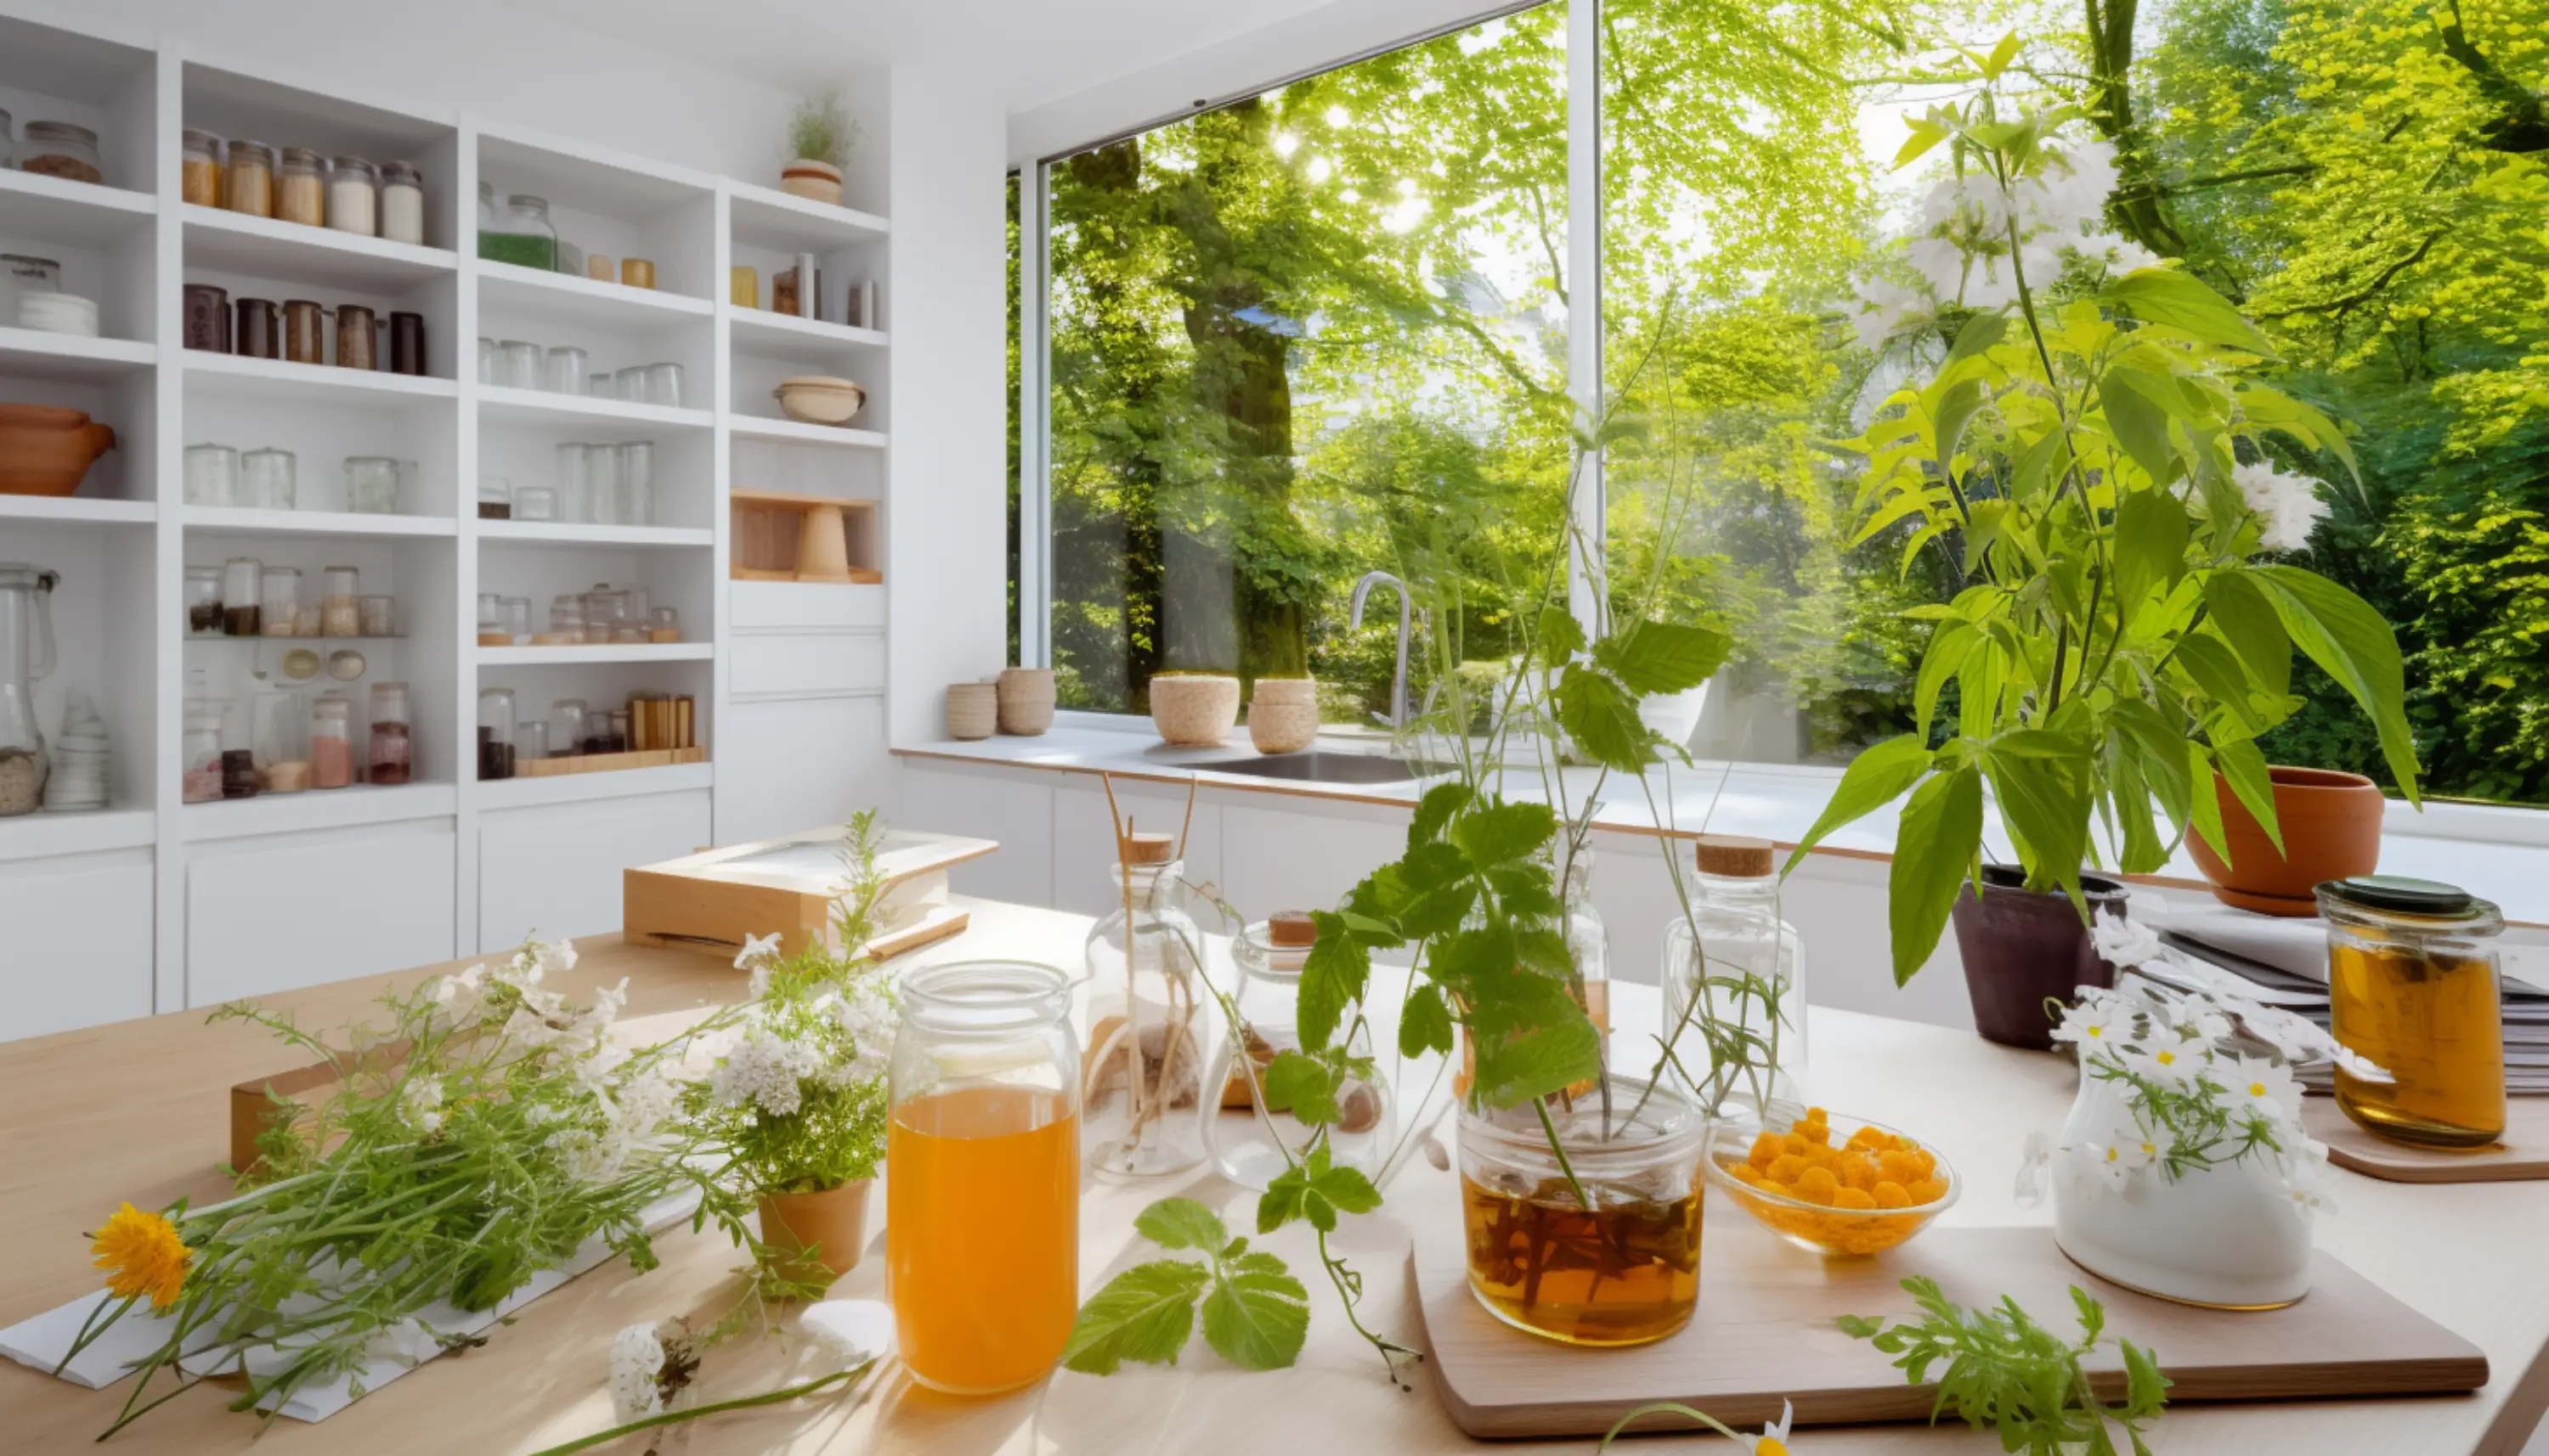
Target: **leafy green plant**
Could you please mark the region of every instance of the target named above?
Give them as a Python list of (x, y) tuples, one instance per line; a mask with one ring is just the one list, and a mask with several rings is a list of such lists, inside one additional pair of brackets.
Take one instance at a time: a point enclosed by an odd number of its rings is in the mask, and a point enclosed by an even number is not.
[(840, 105), (841, 93), (836, 89), (799, 102), (791, 113), (788, 129), (789, 155), (793, 159), (823, 161), (835, 167), (845, 167), (862, 130)]
[[(1167, 1198), (1148, 1206), (1135, 1220), (1136, 1230), (1166, 1251), (1199, 1251), (1203, 1260), (1158, 1259), (1122, 1271), (1083, 1306), (1065, 1351), (1064, 1365), (1086, 1374), (1110, 1375), (1126, 1361), (1174, 1365), (1192, 1333), (1199, 1304), (1205, 1342), (1231, 1364), (1251, 1371), (1290, 1366), (1305, 1342), (1308, 1320), (1307, 1292), (1274, 1255), (1250, 1249), (1247, 1237), (1232, 1237), (1212, 1210), (1189, 1198)], [(1369, 1208), (1379, 1201), (1363, 1182)]]
[[(2106, 197), (2099, 142), (2063, 139), (2082, 114), (2059, 103), (2028, 110), (2007, 96), (2020, 46), (2014, 35), (1969, 71), (1974, 98), (1913, 119), (1900, 165), (1944, 146), (1950, 166), (1930, 207), (1942, 221), (1912, 241), (1933, 295), (1893, 335), (1935, 362), (1845, 447), (1865, 457), (1860, 539), (1900, 533), (1906, 568), (1925, 548), (1946, 555), (1966, 584), (1950, 602), (1910, 613), (1933, 624), (1915, 689), (1915, 730), (1861, 752), (1787, 866), (1837, 828), (1904, 796), (1889, 886), (1894, 974), (1905, 981), (1927, 960), (1985, 849), (1985, 786), (2030, 889), (2077, 894), (2082, 866), (2107, 863), (2091, 821), (2102, 820), (2120, 869), (2154, 871), (2189, 832), (2225, 854), (2216, 774), (2281, 844), (2260, 736), (2291, 715), (2294, 647), (2337, 681), (2374, 726), (2396, 779), (2412, 800), (2418, 779), (2399, 648), (2389, 624), (2352, 592), (2300, 567), (2254, 559), (2301, 544), (2321, 507), (2307, 481), (2264, 463), (2276, 437), (2354, 465), (2345, 435), (2318, 411), (2255, 378), (2273, 345), (2217, 292), (2186, 272), (2084, 256), (2077, 228), (2047, 220), (2056, 197)], [(2056, 268), (2098, 280), (2065, 303), (2047, 291)], [(1954, 715), (1934, 747), (1932, 721), (1952, 682)]]
[(1901, 1282), (1926, 1318), (1889, 1326), (1880, 1320), (1846, 1315), (1837, 1321), (1843, 1332), (1893, 1356), (1911, 1384), (1927, 1384), (1936, 1368), (1937, 1405), (1933, 1416), (1952, 1410), (1974, 1429), (1996, 1431), (2003, 1451), (2051, 1456), (2072, 1452), (2112, 1456), (2119, 1450), (2110, 1428), (2121, 1429), (2135, 1456), (2148, 1456), (2142, 1429), (2160, 1415), (2170, 1384), (2150, 1351), (2120, 1338), (2116, 1342), (2125, 1370), (2124, 1400), (2113, 1408), (2101, 1403), (2081, 1363), (2104, 1339), (2105, 1313), (2100, 1303), (2075, 1285), (2070, 1289), (2081, 1333), (2068, 1342), (2034, 1320), (2008, 1295), (1995, 1310), (1966, 1311), (1945, 1298), (1934, 1280), (1919, 1276)]

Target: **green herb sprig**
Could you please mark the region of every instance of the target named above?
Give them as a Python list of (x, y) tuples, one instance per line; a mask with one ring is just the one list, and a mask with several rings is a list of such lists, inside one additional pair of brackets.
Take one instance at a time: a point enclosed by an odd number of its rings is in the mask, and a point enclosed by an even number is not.
[(1071, 1370), (1100, 1376), (1113, 1373), (1125, 1360), (1173, 1366), (1192, 1335), (1199, 1301), (1205, 1342), (1231, 1364), (1250, 1371), (1291, 1366), (1305, 1343), (1308, 1320), (1307, 1291), (1274, 1254), (1250, 1249), (1247, 1237), (1232, 1237), (1212, 1210), (1192, 1199), (1168, 1197), (1147, 1207), (1134, 1221), (1138, 1232), (1165, 1250), (1200, 1250), (1205, 1260), (1160, 1259), (1127, 1268), (1082, 1306), (1063, 1360)]
[(1927, 1318), (1888, 1326), (1880, 1320), (1845, 1315), (1837, 1321), (1843, 1331), (1891, 1355), (1913, 1385), (1926, 1383), (1936, 1365), (1938, 1394), (1932, 1419), (1951, 1410), (1975, 1429), (1996, 1429), (2003, 1451), (2047, 1456), (2083, 1449), (2090, 1456), (2117, 1456), (2112, 1428), (2122, 1430), (2135, 1456), (2148, 1456), (2142, 1429), (2161, 1414), (2169, 1383), (2150, 1350), (2117, 1338), (2126, 1377), (2124, 1402), (2114, 1408), (2101, 1403), (2081, 1362), (2103, 1341), (2106, 1316), (2101, 1304), (2077, 1286), (2070, 1288), (2080, 1326), (2079, 1338), (2067, 1342), (2030, 1318), (2012, 1297), (2004, 1295), (1997, 1309), (1968, 1311), (1947, 1300), (1933, 1279), (1915, 1277), (1901, 1283)]

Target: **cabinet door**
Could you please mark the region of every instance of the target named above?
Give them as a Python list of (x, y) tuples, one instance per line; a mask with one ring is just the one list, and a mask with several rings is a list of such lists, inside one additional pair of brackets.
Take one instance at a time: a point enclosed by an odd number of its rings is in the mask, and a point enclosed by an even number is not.
[[(873, 697), (729, 703), (716, 735), (716, 843), (726, 846), (842, 822), (862, 808), (892, 809), (892, 762), (887, 752), (883, 699)], [(930, 829), (934, 825), (911, 823), (909, 828)]]
[(190, 845), (187, 872), (187, 1004), (199, 1006), (447, 960), (455, 952), (455, 832), (447, 819), (299, 837), (291, 848), (262, 848), (253, 840)]
[(150, 850), (137, 849), (0, 864), (0, 927), (5, 927), (9, 949), (0, 958), (0, 1040), (14, 1040), (143, 1016), (152, 1012), (153, 879)]
[(487, 813), (480, 822), (478, 952), (492, 956), (519, 944), (534, 931), (544, 940), (615, 931), (622, 925), (622, 869), (689, 855), (710, 844), (710, 808), (708, 790), (696, 790)]
[(877, 632), (741, 633), (729, 640), (730, 689), (734, 698), (791, 698), (878, 691), (885, 687), (885, 637)]

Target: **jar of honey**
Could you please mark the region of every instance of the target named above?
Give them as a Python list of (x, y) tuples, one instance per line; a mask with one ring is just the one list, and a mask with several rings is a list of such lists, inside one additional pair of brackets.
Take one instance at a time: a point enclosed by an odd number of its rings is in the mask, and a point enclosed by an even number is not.
[(1043, 1379), (1064, 1353), (1078, 1308), (1079, 1050), (1071, 1026), (1071, 979), (1055, 967), (1015, 961), (972, 961), (916, 968), (897, 984), (901, 1020), (891, 1059), (888, 1142), (887, 1291), (896, 1313), (901, 1357), (917, 1382), (939, 1392), (976, 1397), (1011, 1391)]
[(2449, 884), (2388, 875), (2367, 875), (2321, 883), (2314, 893), (2328, 936), (2332, 1032), (2339, 1043), (2380, 1068), (2387, 1082), (2336, 1069), (2335, 1090), (2339, 1106), (2357, 1125), (2384, 1137), (2432, 1145), (2473, 1146), (2495, 1142), (2504, 1131), (2506, 1110), (2497, 940), (2503, 926), (2497, 906)]

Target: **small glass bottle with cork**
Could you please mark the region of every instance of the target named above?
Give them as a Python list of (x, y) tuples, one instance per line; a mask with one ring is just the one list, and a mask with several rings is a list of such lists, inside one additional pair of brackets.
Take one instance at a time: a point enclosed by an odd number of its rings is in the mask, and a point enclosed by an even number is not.
[[(1695, 845), (1696, 873), (1687, 918), (1677, 917), (1666, 927), (1662, 973), (1666, 1033), (1703, 1013), (1724, 1027), (1742, 1029), (1753, 1046), (1751, 1064), (1742, 1068), (1710, 1066), (1698, 1094), (1703, 1111), (1734, 1104), (1765, 1119), (1785, 1120), (1806, 1108), (1801, 1076), (1807, 1064), (1806, 1016), (1801, 938), (1782, 917), (1773, 846), (1768, 839), (1702, 834)], [(1696, 1073), (1708, 1058), (1706, 1040), (1686, 1029), (1675, 1046), (1684, 1065)], [(1774, 1114), (1772, 1104), (1789, 1105)]]

